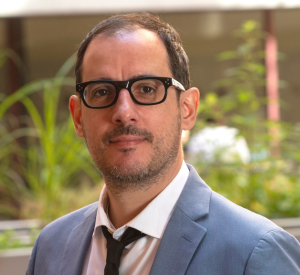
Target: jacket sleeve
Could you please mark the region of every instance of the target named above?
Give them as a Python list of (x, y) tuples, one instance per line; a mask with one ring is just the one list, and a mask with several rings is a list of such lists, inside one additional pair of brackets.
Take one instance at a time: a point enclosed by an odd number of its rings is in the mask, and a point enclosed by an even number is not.
[(32, 275), (36, 274), (34, 272), (35, 261), (37, 250), (38, 242), (39, 238), (38, 238), (35, 243), (30, 257), (26, 272), (26, 275)]
[(278, 229), (269, 232), (262, 237), (257, 244), (253, 250), (249, 258), (244, 274), (245, 275), (300, 275), (300, 245), (298, 241), (291, 235), (282, 229)]

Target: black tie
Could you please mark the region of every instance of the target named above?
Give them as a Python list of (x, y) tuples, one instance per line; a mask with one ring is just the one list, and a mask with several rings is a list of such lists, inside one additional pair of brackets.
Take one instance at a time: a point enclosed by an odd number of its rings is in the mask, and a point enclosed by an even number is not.
[(133, 228), (129, 227), (126, 230), (123, 234), (120, 241), (117, 240), (112, 237), (112, 235), (105, 226), (101, 226), (104, 235), (107, 241), (107, 253), (106, 264), (104, 272), (104, 275), (119, 275), (119, 273), (120, 259), (124, 249), (126, 246), (144, 236), (145, 236), (145, 234)]

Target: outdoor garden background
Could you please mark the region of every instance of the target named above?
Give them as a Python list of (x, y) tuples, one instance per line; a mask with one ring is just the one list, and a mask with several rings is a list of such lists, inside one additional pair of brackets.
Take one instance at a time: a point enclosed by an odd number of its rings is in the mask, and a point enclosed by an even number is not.
[[(250, 210), (270, 218), (299, 217), (300, 213), (300, 118), (292, 121), (283, 120), (276, 122), (267, 120), (266, 107), (268, 101), (265, 91), (265, 78), (266, 74), (264, 44), (266, 33), (259, 22), (250, 18), (245, 18), (230, 35), (235, 42), (235, 47), (225, 47), (224, 51), (215, 53), (215, 65), (222, 73), (202, 89), (198, 118), (190, 136), (207, 126), (209, 121), (209, 126), (225, 125), (239, 129), (239, 135), (246, 139), (252, 157), (248, 163), (244, 163), (238, 158), (228, 163), (220, 157), (222, 153), (216, 154), (214, 162), (207, 162), (200, 154), (192, 160), (199, 173), (212, 189), (234, 202)], [(65, 214), (98, 200), (103, 181), (100, 173), (94, 164), (83, 140), (76, 136), (65, 98), (73, 94), (75, 81), (73, 70), (75, 46), (74, 51), (69, 54), (69, 58), (57, 68), (56, 74), (42, 79), (32, 79), (27, 83), (10, 95), (4, 89), (0, 91), (0, 220), (21, 219), (40, 219), (45, 224)], [(18, 55), (10, 49), (3, 47), (0, 51), (0, 70), (4, 73), (8, 60), (14, 62), (22, 74), (26, 74), (28, 69)], [(14, 237), (14, 233), (10, 231), (0, 234), (0, 249), (32, 244), (23, 244)], [(282, 78), (280, 84), (280, 93), (284, 93), (290, 84)], [(289, 58), (285, 53), (278, 51), (279, 65)], [(288, 109), (291, 103), (281, 100), (280, 104), (283, 111)], [(22, 116), (16, 116), (12, 108), (22, 109)], [(37, 234), (35, 230), (32, 234), (32, 242)], [(196, 76), (192, 73), (192, 83)], [(187, 162), (191, 161), (187, 154)]]

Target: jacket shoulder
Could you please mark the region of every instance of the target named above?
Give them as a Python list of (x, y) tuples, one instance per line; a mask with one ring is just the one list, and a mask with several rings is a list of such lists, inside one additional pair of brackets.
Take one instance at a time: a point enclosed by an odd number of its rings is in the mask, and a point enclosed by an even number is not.
[[(258, 274), (300, 274), (299, 260), (300, 254), (300, 246), (297, 240), (288, 233), (268, 219), (239, 206), (217, 193), (211, 190), (192, 167), (188, 165), (190, 172), (190, 176), (182, 193), (181, 200), (178, 204), (180, 209), (194, 222), (203, 229), (200, 233), (205, 229), (206, 233), (201, 242), (189, 266), (187, 274), (197, 274), (200, 270), (205, 274), (222, 274), (226, 275), (241, 274), (251, 275)], [(290, 272), (282, 272), (281, 266)]]
[(83, 222), (85, 218), (91, 214), (95, 211), (96, 211), (98, 204), (98, 202), (96, 202), (92, 204), (84, 207), (61, 217), (45, 226), (40, 235), (40, 239), (51, 238), (53, 235), (58, 236), (57, 234), (63, 238), (69, 235), (72, 230), (79, 224)]
[(217, 223), (222, 225), (223, 232), (230, 231), (235, 232), (239, 234), (248, 234), (252, 236), (252, 239), (255, 235), (259, 238), (268, 232), (274, 230), (278, 230), (282, 229), (268, 219), (260, 215), (255, 213), (235, 204), (219, 194), (213, 191), (211, 196), (210, 205), (209, 218), (213, 226)]
[[(73, 230), (78, 226), (84, 224), (87, 219), (92, 220), (96, 213), (98, 202), (92, 204), (66, 215), (52, 222), (45, 227), (41, 232), (37, 240), (36, 240), (28, 266), (26, 274), (28, 275), (39, 274), (59, 274), (59, 268), (61, 264), (61, 260), (69, 237)], [(91, 222), (91, 226), (93, 225)]]

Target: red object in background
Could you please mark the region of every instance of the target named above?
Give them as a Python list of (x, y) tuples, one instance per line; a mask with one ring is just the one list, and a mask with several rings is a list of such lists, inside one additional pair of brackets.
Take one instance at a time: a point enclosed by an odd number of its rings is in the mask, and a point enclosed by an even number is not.
[(266, 40), (265, 49), (266, 55), (265, 59), (266, 67), (266, 91), (268, 99), (267, 112), (267, 116), (269, 120), (274, 121), (279, 121), (280, 119), (279, 93), (278, 88), (278, 84), (279, 80), (278, 71), (277, 48), (277, 43), (274, 32), (274, 22), (272, 14), (272, 11), (268, 10), (269, 11), (265, 11), (265, 28), (267, 33)]
[(278, 86), (278, 77), (277, 54), (277, 43), (276, 39), (272, 34), (268, 34), (266, 41), (266, 86), (268, 101), (268, 106), (267, 111), (268, 119), (272, 121), (279, 121), (280, 117), (279, 97)]

